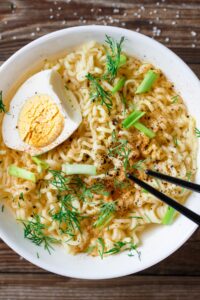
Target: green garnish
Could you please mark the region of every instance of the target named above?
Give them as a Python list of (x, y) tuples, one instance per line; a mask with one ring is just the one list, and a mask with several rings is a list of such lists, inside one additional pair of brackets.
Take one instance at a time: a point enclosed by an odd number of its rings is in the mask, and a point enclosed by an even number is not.
[(100, 227), (108, 225), (108, 224), (111, 220), (112, 219), (114, 214), (116, 210), (116, 204), (113, 202), (105, 202), (107, 203), (103, 203), (100, 209), (100, 211), (97, 219), (95, 223), (94, 222), (94, 227)]
[(87, 186), (83, 180), (81, 178), (77, 177), (71, 181), (71, 183), (72, 187), (77, 197), (84, 201), (88, 198), (88, 199), (92, 199), (95, 193), (96, 194), (105, 196), (109, 196), (110, 192), (106, 191), (104, 184), (101, 182), (97, 182), (94, 184), (90, 186)]
[(116, 155), (122, 158), (123, 160), (123, 164), (125, 171), (129, 165), (129, 155), (131, 151), (128, 146), (128, 141), (124, 139), (119, 139), (118, 144), (118, 145), (114, 147), (109, 149), (108, 152), (108, 156), (113, 157), (117, 156)]
[(139, 94), (147, 92), (150, 90), (157, 79), (159, 75), (155, 71), (151, 70), (149, 70), (146, 74), (143, 80), (139, 86), (138, 87), (136, 91), (136, 94)]
[(116, 254), (121, 252), (121, 248), (125, 246), (125, 245), (128, 243), (119, 241), (114, 243), (114, 247), (105, 252), (105, 254)]
[(120, 90), (121, 90), (121, 89), (124, 85), (126, 81), (126, 79), (127, 78), (124, 77), (120, 78), (116, 84), (112, 89), (111, 91), (113, 95), (114, 94)]
[(19, 200), (25, 201), (24, 200), (24, 195), (22, 191), (19, 195)]
[(72, 204), (72, 201), (76, 199), (73, 195), (69, 194), (68, 195), (62, 196), (58, 196), (58, 199), (60, 204), (60, 208), (58, 212), (54, 213), (51, 210), (50, 214), (53, 220), (58, 222), (60, 226), (60, 228), (63, 233), (67, 233), (69, 235), (74, 236), (74, 234), (76, 230), (81, 231), (80, 226), (80, 218), (81, 220), (80, 214), (77, 210)]
[(122, 65), (126, 64), (127, 58), (125, 55), (121, 54), (120, 57), (119, 67), (124, 66)]
[(128, 218), (139, 219), (143, 219), (143, 217), (139, 216), (131, 216)]
[(51, 184), (56, 187), (59, 191), (65, 191), (70, 189), (69, 186), (70, 179), (65, 177), (67, 175), (64, 172), (55, 170), (49, 170), (49, 171), (52, 175), (53, 176), (53, 180), (51, 180)]
[(200, 139), (200, 130), (197, 128), (195, 128), (195, 133), (198, 139), (199, 137)]
[(124, 128), (128, 129), (130, 127), (142, 117), (145, 113), (145, 112), (138, 111), (134, 111), (124, 120), (123, 120), (122, 124)]
[(110, 37), (111, 36), (106, 35), (106, 39), (105, 41), (108, 46), (109, 46), (109, 50), (106, 50), (106, 72), (104, 76), (104, 79), (108, 79), (112, 80), (116, 77), (118, 70), (122, 65), (126, 63), (126, 56), (121, 54), (122, 50), (122, 46), (125, 39), (124, 37), (121, 38), (119, 42), (119, 43)]
[(3, 95), (2, 97), (3, 92), (1, 90), (0, 93), (0, 112), (6, 112), (5, 104), (3, 102)]
[(130, 183), (127, 181), (123, 182), (125, 181), (120, 181), (116, 179), (114, 179), (114, 187), (117, 188), (122, 189), (126, 188), (130, 186)]
[(68, 175), (79, 174), (92, 175), (96, 175), (96, 167), (94, 165), (82, 164), (64, 164), (63, 167), (63, 172), (67, 174)]
[(88, 254), (92, 253), (95, 248), (95, 246), (92, 246), (92, 245), (88, 247), (84, 252)]
[(38, 251), (36, 254), (38, 259), (40, 258)]
[(102, 260), (103, 258), (103, 257), (105, 246), (104, 240), (102, 238), (98, 238), (97, 241), (99, 245), (98, 250), (99, 255), (101, 258)]
[(144, 171), (145, 170), (144, 163), (146, 160), (147, 159), (142, 159), (144, 160), (140, 160), (135, 163), (132, 167), (132, 168), (140, 171)]
[(126, 99), (123, 94), (121, 99), (123, 106), (123, 115), (125, 115), (126, 111), (127, 100)]
[(1, 211), (3, 214), (4, 210), (5, 206), (3, 205), (2, 204)]
[(10, 165), (8, 168), (8, 174), (12, 176), (24, 179), (31, 181), (35, 183), (36, 182), (36, 178), (35, 174), (29, 171), (22, 168), (20, 168), (14, 165)]
[(172, 104), (178, 103), (177, 102), (179, 98), (179, 95), (176, 95), (172, 97), (171, 96)]
[(39, 172), (40, 174), (42, 171), (43, 170), (47, 170), (49, 168), (49, 164), (43, 160), (42, 160), (35, 156), (33, 156), (32, 159), (38, 166)]
[(140, 253), (137, 249), (137, 245), (136, 245), (131, 242), (125, 242), (119, 241), (114, 243), (114, 247), (103, 253), (113, 255), (119, 253), (123, 250), (126, 251), (128, 250), (129, 251), (128, 256), (134, 256), (135, 251), (138, 255), (138, 256), (140, 260)]
[(100, 79), (93, 76), (92, 74), (88, 73), (86, 76), (86, 78), (90, 81), (91, 87), (90, 97), (91, 101), (100, 100), (101, 105), (105, 105), (107, 107), (108, 111), (110, 111), (112, 107), (112, 101), (109, 92), (104, 90), (102, 86), (100, 84)]
[(178, 145), (178, 141), (177, 137), (174, 137), (173, 139), (175, 147), (179, 146)]
[(43, 245), (45, 250), (47, 250), (51, 255), (51, 250), (53, 250), (52, 244), (58, 243), (60, 242), (56, 239), (50, 236), (46, 236), (44, 233), (45, 228), (46, 230), (46, 225), (41, 223), (41, 220), (39, 215), (34, 215), (31, 221), (22, 221), (22, 222), (24, 226), (24, 237), (30, 240), (35, 244), (38, 246)]
[(172, 224), (176, 211), (175, 209), (169, 206), (168, 205), (167, 211), (165, 215), (162, 220), (162, 224), (167, 225), (168, 225)]
[(155, 133), (150, 129), (146, 127), (146, 126), (139, 122), (135, 122), (133, 125), (134, 127), (143, 133), (148, 137), (150, 138), (150, 139), (155, 137)]
[(149, 223), (153, 223), (149, 216), (145, 213), (144, 214), (144, 215), (148, 221)]

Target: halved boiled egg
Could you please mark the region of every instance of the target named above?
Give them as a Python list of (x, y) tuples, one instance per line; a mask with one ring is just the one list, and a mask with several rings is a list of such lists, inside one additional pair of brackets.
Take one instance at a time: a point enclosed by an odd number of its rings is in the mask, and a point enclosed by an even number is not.
[(11, 101), (9, 113), (4, 116), (2, 128), (3, 139), (7, 147), (17, 150), (27, 152), (34, 156), (48, 151), (54, 148), (66, 140), (79, 126), (82, 120), (80, 107), (73, 92), (65, 88), (64, 83), (59, 73), (53, 70), (46, 70), (35, 74), (23, 83)]

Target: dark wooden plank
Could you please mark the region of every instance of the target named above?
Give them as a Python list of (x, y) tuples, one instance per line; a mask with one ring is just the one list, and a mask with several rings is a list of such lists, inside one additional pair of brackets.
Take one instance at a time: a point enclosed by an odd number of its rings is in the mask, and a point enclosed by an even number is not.
[(149, 1), (131, 0), (119, 1), (106, 0), (96, 1), (92, 0), (88, 1), (81, 0), (63, 1), (38, 0), (30, 1), (22, 0), (12, 1), (4, 0), (0, 2), (0, 16), (1, 20), (0, 27), (1, 38), (0, 43), (0, 60), (5, 60), (15, 51), (32, 40), (49, 32), (60, 29), (72, 26), (92, 24), (98, 24), (119, 26), (139, 31), (153, 37), (173, 49), (185, 60), (189, 63), (200, 63), (199, 51), (200, 45), (200, 41), (199, 37), (200, 33), (200, 1), (188, 1), (184, 4), (181, 0), (171, 1)]
[(79, 299), (86, 300), (90, 299), (95, 300), (99, 299), (118, 300), (125, 300), (132, 299), (136, 300), (149, 299), (161, 300), (170, 299), (194, 300), (198, 298), (200, 291), (200, 278), (194, 277), (185, 277), (165, 276), (157, 278), (153, 276), (148, 276), (144, 278), (140, 276), (128, 277), (110, 280), (95, 281), (70, 279), (51, 275), (25, 275), (20, 277), (16, 274), (10, 275), (0, 275), (0, 299), (5, 299), (14, 300), (18, 299), (22, 300), (31, 299), (63, 299), (74, 300)]
[[(80, 0), (0, 0), (0, 64), (17, 50), (29, 42), (45, 34), (60, 29), (80, 25), (95, 24), (119, 26), (140, 32), (150, 36), (163, 43), (177, 53), (186, 62), (200, 78), (200, 0), (183, 1), (179, 0)], [(51, 274), (35, 266), (21, 258), (0, 240), (0, 299), (6, 300), (43, 299), (98, 299), (132, 299), (136, 300), (151, 299), (159, 300), (170, 299), (198, 299), (200, 292), (200, 229), (179, 250), (159, 264), (136, 275), (112, 280), (93, 281), (79, 280), (61, 277)]]

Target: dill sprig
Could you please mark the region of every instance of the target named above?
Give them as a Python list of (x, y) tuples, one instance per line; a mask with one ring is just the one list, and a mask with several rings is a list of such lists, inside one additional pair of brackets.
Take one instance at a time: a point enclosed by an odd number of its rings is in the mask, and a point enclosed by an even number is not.
[(102, 195), (107, 196), (110, 194), (108, 193), (110, 192), (106, 191), (105, 186), (102, 182), (98, 182), (90, 186), (87, 186), (83, 180), (79, 177), (76, 177), (71, 183), (73, 186), (77, 196), (79, 198), (83, 201), (87, 200), (87, 198), (92, 199), (94, 194)]
[(3, 93), (4, 92), (0, 91), (0, 112), (6, 112), (5, 104), (3, 102)]
[(125, 246), (127, 243), (125, 242), (119, 241), (115, 243), (114, 242), (114, 247), (105, 252), (105, 254), (116, 254), (121, 252), (121, 248)]
[(97, 240), (98, 244), (98, 251), (99, 255), (101, 258), (102, 260), (103, 258), (105, 248), (105, 244), (103, 239), (102, 238), (98, 238)]
[(72, 202), (75, 198), (75, 196), (68, 194), (69, 195), (59, 196), (58, 195), (58, 199), (60, 203), (60, 208), (58, 212), (54, 213), (53, 214), (51, 210), (51, 215), (52, 219), (56, 221), (60, 224), (60, 228), (63, 233), (67, 233), (68, 235), (73, 236), (76, 230), (81, 231), (80, 224), (80, 218), (81, 220), (80, 214), (77, 210), (72, 204)]
[(109, 49), (106, 49), (106, 72), (104, 76), (104, 79), (108, 79), (113, 80), (116, 76), (119, 68), (121, 64), (121, 58), (122, 46), (125, 39), (124, 37), (121, 37), (120, 41), (118, 42), (109, 36), (107, 34), (106, 37), (105, 43), (108, 45)]
[(109, 254), (111, 255), (119, 253), (122, 251), (127, 251), (127, 250), (129, 251), (128, 256), (134, 256), (135, 253), (137, 253), (140, 260), (140, 253), (137, 249), (137, 245), (132, 242), (125, 242), (119, 241), (114, 243), (114, 247), (103, 253), (105, 254)]
[(145, 160), (140, 160), (135, 163), (132, 167), (132, 168), (137, 170), (140, 171), (144, 171), (145, 169), (145, 168), (144, 164), (146, 160), (144, 159)]
[(70, 179), (66, 177), (66, 174), (64, 172), (55, 170), (49, 170), (49, 171), (53, 176), (53, 180), (50, 181), (52, 185), (56, 187), (59, 191), (65, 191), (70, 189), (69, 186)]
[(44, 229), (46, 229), (45, 223), (44, 225), (43, 223), (42, 225), (41, 220), (39, 215), (34, 215), (31, 221), (22, 221), (24, 226), (24, 237), (30, 240), (35, 244), (38, 246), (43, 245), (45, 250), (47, 250), (51, 255), (51, 250), (53, 250), (52, 244), (59, 243), (59, 240), (56, 239), (50, 236), (46, 236), (44, 233)]
[(129, 155), (131, 151), (128, 146), (128, 141), (124, 139), (119, 139), (118, 144), (118, 145), (114, 147), (109, 149), (108, 152), (108, 156), (113, 157), (118, 156), (123, 159), (123, 163), (124, 169), (125, 171), (129, 166)]
[(95, 77), (91, 74), (89, 72), (86, 76), (86, 78), (90, 81), (90, 85), (91, 89), (90, 96), (91, 101), (100, 100), (101, 105), (105, 105), (107, 108), (109, 113), (112, 107), (112, 101), (111, 96), (109, 92), (104, 90), (100, 83), (101, 79)]
[(197, 138), (200, 138), (200, 130), (197, 128), (195, 128), (195, 133)]
[(104, 226), (108, 224), (112, 218), (114, 213), (115, 213), (116, 209), (116, 204), (113, 202), (106, 202), (101, 205), (98, 217), (95, 223), (94, 222), (94, 227), (100, 227)]

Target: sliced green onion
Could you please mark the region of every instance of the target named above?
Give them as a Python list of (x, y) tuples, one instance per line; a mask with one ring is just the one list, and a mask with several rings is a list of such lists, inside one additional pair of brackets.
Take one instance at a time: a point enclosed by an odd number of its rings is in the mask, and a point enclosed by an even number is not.
[(9, 175), (20, 178), (25, 179), (31, 181), (35, 183), (36, 182), (36, 178), (35, 174), (29, 171), (22, 168), (20, 168), (14, 165), (10, 165), (8, 168), (8, 171)]
[(133, 125), (135, 128), (144, 133), (147, 137), (152, 138), (156, 137), (155, 136), (155, 133), (150, 129), (146, 127), (146, 126), (139, 122), (135, 122)]
[(167, 225), (168, 225), (172, 224), (176, 211), (175, 209), (169, 206), (168, 207), (167, 211), (166, 213), (162, 220), (162, 224)]
[(151, 70), (149, 70), (146, 74), (143, 80), (139, 86), (138, 87), (136, 91), (136, 94), (139, 94), (144, 93), (149, 91), (158, 77), (159, 75), (155, 71)]
[(32, 159), (38, 166), (38, 170), (40, 174), (42, 171), (43, 170), (45, 170), (49, 168), (49, 164), (48, 163), (44, 161), (39, 159), (38, 157), (34, 156), (33, 155)]
[(128, 129), (130, 126), (134, 125), (134, 123), (138, 121), (145, 113), (146, 112), (137, 111), (133, 111), (122, 123), (123, 127)]
[(63, 167), (63, 172), (64, 172), (68, 175), (78, 174), (95, 175), (96, 175), (96, 167), (94, 165), (82, 164), (64, 164)]
[(126, 79), (127, 78), (123, 77), (119, 79), (117, 83), (113, 88), (111, 91), (113, 95), (114, 94), (117, 92), (124, 86)]
[(120, 67), (126, 63), (127, 59), (127, 57), (125, 55), (121, 54), (120, 57), (119, 67)]

